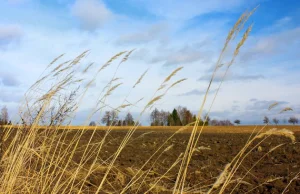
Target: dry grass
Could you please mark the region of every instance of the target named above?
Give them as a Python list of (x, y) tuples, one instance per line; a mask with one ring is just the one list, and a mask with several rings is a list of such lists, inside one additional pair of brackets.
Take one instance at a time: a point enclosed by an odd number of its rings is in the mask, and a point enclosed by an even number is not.
[[(280, 130), (275, 130), (270, 126), (259, 126), (259, 131), (254, 131), (252, 126), (237, 126), (223, 127), (199, 126), (200, 120), (208, 95), (217, 72), (222, 67), (224, 54), (231, 45), (235, 48), (230, 61), (226, 66), (225, 72), (213, 98), (214, 102), (229, 69), (233, 64), (243, 45), (251, 32), (252, 24), (245, 30), (242, 36), (238, 36), (243, 30), (249, 17), (253, 14), (254, 10), (245, 13), (240, 17), (228, 34), (222, 50), (218, 59), (195, 122), (183, 127), (142, 127), (137, 125), (126, 127), (118, 127), (111, 125), (106, 127), (92, 126), (71, 126), (72, 121), (88, 90), (102, 71), (113, 63), (118, 64), (109, 82), (103, 88), (91, 112), (86, 119), (86, 125), (95, 113), (102, 115), (105, 109), (117, 110), (117, 115), (121, 110), (127, 112), (141, 100), (131, 105), (128, 99), (131, 93), (142, 81), (148, 70), (144, 71), (139, 77), (119, 106), (113, 107), (108, 104), (107, 99), (123, 84), (117, 76), (119, 67), (129, 59), (134, 50), (119, 52), (102, 65), (90, 80), (86, 80), (84, 76), (95, 63), (90, 63), (81, 70), (78, 65), (88, 55), (89, 50), (83, 52), (72, 60), (68, 60), (55, 66), (65, 55), (63, 54), (56, 58), (48, 65), (38, 81), (32, 85), (26, 93), (24, 100), (20, 107), (20, 125), (14, 126), (2, 126), (4, 132), (2, 142), (8, 142), (1, 157), (0, 172), (0, 193), (138, 193), (142, 192), (149, 193), (161, 192), (184, 193), (210, 193), (216, 191), (223, 194), (229, 184), (248, 184), (242, 179), (235, 179), (234, 176), (247, 156), (265, 140), (270, 136), (286, 137), (295, 142), (294, 132), (300, 132), (300, 127), (288, 126), (276, 126)], [(249, 139), (237, 155), (224, 169), (219, 176), (215, 178), (215, 184), (204, 185), (200, 188), (189, 188), (186, 179), (194, 151), (200, 150), (207, 147), (196, 148), (202, 133), (250, 133)], [(170, 137), (156, 149), (141, 168), (132, 167), (124, 169), (117, 165), (116, 162), (124, 148), (131, 142), (133, 134), (138, 130), (147, 133), (152, 131), (171, 132)], [(154, 170), (163, 155), (173, 149), (173, 144), (166, 147), (168, 141), (177, 133), (190, 133), (190, 138), (186, 145), (186, 150), (178, 156), (172, 164), (166, 167), (164, 172), (159, 174)], [(179, 66), (167, 76), (157, 88), (152, 97), (146, 102), (137, 120), (138, 121), (145, 112), (150, 110), (160, 100), (166, 96), (169, 90), (186, 80), (186, 78), (179, 79), (171, 83), (171, 79), (183, 69)], [(117, 149), (107, 158), (103, 159), (104, 148), (108, 143), (108, 138), (113, 130), (120, 130), (126, 132)], [(85, 145), (81, 145), (83, 136), (87, 131), (92, 131)], [(95, 136), (97, 130), (102, 130), (106, 133), (100, 138)], [(164, 185), (162, 180), (174, 180), (171, 185)], [(169, 174), (175, 167), (179, 169), (175, 176)], [(79, 152), (82, 156), (76, 160), (74, 156)], [(293, 110), (290, 108), (285, 108), (281, 113)], [(238, 37), (242, 37), (236, 44), (234, 40)], [(150, 169), (144, 168), (152, 161)], [(270, 111), (277, 104), (272, 104), (269, 108)], [(88, 83), (79, 89), (77, 88), (83, 85), (84, 81)], [(70, 90), (76, 92), (67, 95)], [(97, 142), (93, 143), (95, 138), (99, 138)], [(270, 154), (276, 147), (267, 153)], [(209, 113), (212, 107), (213, 102), (209, 109)], [(73, 96), (77, 91), (77, 97)]]
[[(252, 125), (243, 125), (241, 126), (207, 126), (203, 129), (202, 133), (242, 133), (249, 134), (253, 133), (253, 129), (256, 127)], [(136, 129), (139, 131), (148, 132), (166, 132), (170, 133), (175, 132), (179, 130), (180, 133), (191, 133), (193, 129), (193, 126), (187, 126), (183, 128), (182, 126), (140, 126)], [(66, 129), (71, 130), (79, 130), (83, 129), (88, 130), (104, 130), (104, 131), (108, 130), (108, 126), (78, 126), (74, 125), (72, 126), (57, 126), (59, 127), (51, 126), (39, 126), (36, 128), (43, 129), (49, 129), (62, 130)], [(264, 127), (262, 131), (260, 132), (265, 132), (272, 128), (286, 129), (295, 133), (300, 133), (300, 126), (298, 125), (292, 126), (294, 125), (269, 125), (265, 127)], [(111, 125), (110, 130), (116, 130), (127, 131), (131, 129), (133, 127), (129, 126), (112, 126)], [(18, 126), (12, 126), (12, 128), (18, 128)], [(262, 127), (265, 125), (258, 125), (258, 127)], [(201, 126), (198, 126), (198, 129), (201, 129)]]

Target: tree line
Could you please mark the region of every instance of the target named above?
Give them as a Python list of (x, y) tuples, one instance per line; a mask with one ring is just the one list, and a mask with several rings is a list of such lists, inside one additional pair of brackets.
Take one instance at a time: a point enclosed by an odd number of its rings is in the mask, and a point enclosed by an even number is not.
[[(156, 108), (151, 112), (150, 117), (150, 126), (184, 126), (188, 124), (196, 121), (197, 116), (185, 107), (179, 106), (176, 108), (174, 108), (172, 112), (161, 110), (160, 111)], [(113, 110), (111, 111), (105, 111), (104, 115), (101, 120), (101, 123), (107, 126), (127, 126), (142, 125), (136, 122), (130, 112), (127, 113), (123, 119), (119, 117), (117, 111)], [(228, 119), (224, 120), (210, 119), (209, 115), (204, 115), (201, 119), (200, 117), (199, 126), (203, 125), (220, 126), (233, 126), (234, 124)], [(8, 109), (5, 105), (1, 110), (0, 115), (0, 125), (9, 125), (13, 123), (9, 119)], [(272, 123), (276, 125), (280, 124), (280, 120), (276, 118), (271, 119), (265, 115), (262, 122), (265, 124), (270, 124)], [(289, 118), (281, 120), (283, 124), (289, 123), (294, 125), (299, 123), (299, 119), (293, 116)], [(237, 119), (233, 121), (237, 125), (241, 124), (241, 120)], [(95, 126), (97, 125), (95, 121), (91, 121), (89, 125), (91, 126)], [(205, 118), (206, 118), (206, 122), (204, 123)]]
[[(176, 108), (174, 108), (172, 112), (161, 110), (160, 111), (156, 108), (151, 112), (150, 117), (150, 125), (153, 126), (184, 126), (191, 123), (196, 121), (197, 117), (195, 114), (194, 114), (188, 109), (185, 107), (179, 106)], [(212, 121), (208, 115), (204, 115), (200, 120), (199, 122), (199, 126), (205, 125), (205, 126), (209, 125), (216, 126), (231, 126), (233, 125), (230, 120), (226, 119), (227, 120), (221, 120), (213, 119)]]
[[(101, 123), (107, 126), (129, 126), (140, 125), (140, 124), (135, 122), (133, 117), (131, 113), (130, 112), (126, 114), (126, 116), (122, 119), (119, 118), (117, 111), (113, 110), (111, 111), (105, 111), (104, 115), (101, 120)], [(92, 121), (90, 124), (90, 126), (95, 126), (96, 124), (96, 122)]]
[[(294, 125), (297, 124), (298, 124), (299, 121), (298, 118), (297, 118), (293, 116), (291, 117), (287, 120), (288, 119), (284, 119), (283, 118), (282, 123), (286, 124), (287, 122)], [(270, 124), (271, 122), (269, 118), (270, 117), (264, 116), (263, 123), (266, 124)], [(280, 122), (280, 120), (276, 118), (273, 118), (272, 120), (273, 124), (278, 125)]]

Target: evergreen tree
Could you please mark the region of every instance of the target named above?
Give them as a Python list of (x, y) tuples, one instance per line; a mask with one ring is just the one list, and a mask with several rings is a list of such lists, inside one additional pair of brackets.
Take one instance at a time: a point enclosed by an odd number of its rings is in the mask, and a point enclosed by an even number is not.
[(174, 123), (175, 126), (182, 126), (182, 124), (177, 111), (176, 109), (173, 109), (172, 114), (172, 116)]

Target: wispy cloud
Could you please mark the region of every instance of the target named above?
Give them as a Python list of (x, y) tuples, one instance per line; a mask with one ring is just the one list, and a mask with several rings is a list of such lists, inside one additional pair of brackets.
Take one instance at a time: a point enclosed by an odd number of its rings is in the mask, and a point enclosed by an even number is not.
[[(263, 79), (266, 78), (262, 75), (245, 75), (233, 74), (227, 73), (229, 74), (225, 77), (224, 81), (247, 81)], [(223, 75), (223, 73), (217, 73), (214, 79), (214, 82), (218, 82), (222, 81)], [(207, 74), (199, 78), (198, 81), (209, 81), (211, 79), (211, 75)]]
[[(300, 27), (295, 28), (291, 29), (265, 36), (255, 37), (251, 37), (249, 45), (251, 42), (256, 43), (250, 46), (246, 51), (242, 52), (240, 57), (242, 61), (257, 60), (263, 58), (274, 56), (278, 57), (282, 57), (286, 55), (288, 53), (293, 53), (292, 51), (299, 47), (300, 43)], [(294, 56), (298, 56), (298, 54), (294, 53)]]
[(271, 104), (272, 104), (276, 102), (279, 104), (271, 110), (276, 110), (278, 111), (283, 109), (281, 108), (283, 108), (289, 104), (289, 102), (285, 101), (268, 100), (262, 100), (254, 99), (250, 99), (250, 104), (248, 105), (246, 109), (250, 111), (260, 111), (267, 110)]
[(72, 5), (71, 10), (72, 14), (79, 19), (79, 21), (82, 27), (87, 30), (94, 30), (98, 28), (103, 26), (107, 21), (113, 17), (113, 13), (108, 9), (102, 1), (94, 0), (76, 0), (74, 4)]
[(17, 86), (21, 83), (12, 75), (6, 74), (0, 72), (0, 84), (1, 86), (1, 82), (4, 86), (13, 87)]
[(283, 27), (292, 21), (292, 18), (288, 16), (286, 16), (280, 19), (275, 22), (274, 27), (277, 28)]
[[(200, 96), (205, 94), (206, 92), (206, 90), (203, 90), (201, 91), (197, 89), (193, 89), (195, 90), (192, 90), (188, 92), (180, 94), (177, 95), (180, 96), (191, 96), (196, 95)], [(215, 92), (217, 90), (210, 90), (209, 93), (210, 94)]]
[(155, 57), (154, 57), (149, 61), (152, 63), (163, 62), (163, 66), (167, 66), (182, 65), (186, 65), (202, 60), (206, 61), (211, 59), (211, 53), (206, 51), (200, 50), (197, 47), (189, 45), (184, 46), (178, 50), (172, 51), (174, 50), (167, 50), (160, 53)]
[(162, 39), (166, 36), (164, 35), (168, 28), (166, 24), (159, 23), (161, 24), (157, 24), (153, 25), (147, 29), (141, 29), (141, 31), (139, 32), (128, 34), (123, 35), (118, 38), (116, 42), (116, 44), (121, 45), (140, 44), (144, 43), (144, 44), (154, 40), (157, 40)]
[(0, 46), (4, 44), (7, 44), (13, 41), (19, 40), (23, 35), (23, 32), (20, 26), (16, 25), (0, 25)]
[(0, 95), (0, 102), (5, 103), (15, 103), (19, 102), (22, 98), (22, 95), (18, 92), (5, 90), (1, 90)]

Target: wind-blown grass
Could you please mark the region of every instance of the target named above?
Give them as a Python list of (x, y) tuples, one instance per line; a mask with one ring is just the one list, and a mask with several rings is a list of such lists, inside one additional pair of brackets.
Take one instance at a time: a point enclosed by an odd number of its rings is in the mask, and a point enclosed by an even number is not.
[[(138, 193), (142, 191), (146, 193), (163, 191), (171, 193), (184, 193), (190, 191), (201, 193), (211, 193), (217, 191), (223, 194), (230, 183), (236, 183), (236, 187), (243, 182), (243, 178), (249, 173), (251, 169), (240, 179), (234, 179), (234, 176), (247, 156), (264, 141), (271, 136), (285, 137), (295, 143), (295, 135), (287, 129), (277, 129), (265, 130), (266, 126), (261, 127), (256, 133), (252, 133), (245, 145), (230, 163), (226, 165), (222, 173), (218, 176), (213, 184), (207, 185), (197, 190), (186, 187), (186, 179), (190, 163), (205, 126), (198, 126), (213, 82), (218, 71), (223, 65), (224, 54), (243, 30), (249, 18), (254, 11), (243, 13), (228, 34), (222, 50), (217, 61), (195, 122), (178, 128), (174, 132), (146, 161), (140, 168), (123, 169), (115, 164), (119, 155), (130, 142), (134, 133), (139, 127), (138, 122), (145, 112), (150, 110), (159, 101), (166, 96), (171, 89), (185, 81), (186, 77), (172, 82), (172, 78), (181, 71), (183, 67), (179, 67), (174, 70), (165, 78), (151, 97), (145, 104), (134, 125), (128, 127), (125, 135), (121, 141), (118, 148), (105, 160), (101, 158), (104, 146), (109, 143), (108, 138), (116, 126), (112, 123), (105, 128), (105, 133), (95, 144), (96, 132), (100, 128), (96, 126), (87, 126), (93, 115), (97, 114), (101, 115), (106, 108), (114, 109), (118, 115), (121, 111), (127, 112), (143, 100), (143, 98), (134, 103), (129, 103), (129, 97), (132, 91), (138, 87), (149, 70), (145, 70), (137, 79), (120, 105), (113, 107), (107, 103), (107, 99), (123, 84), (117, 74), (120, 66), (129, 60), (134, 50), (120, 52), (113, 56), (97, 70), (90, 80), (86, 80), (84, 76), (96, 63), (89, 63), (83, 70), (77, 66), (90, 53), (88, 49), (73, 59), (54, 65), (65, 56), (61, 54), (49, 64), (38, 80), (29, 89), (25, 94), (24, 100), (20, 107), (20, 124), (16, 126), (3, 126), (2, 142), (8, 142), (1, 156), (0, 173), (0, 193), (126, 193), (131, 192)], [(118, 64), (109, 82), (104, 86), (97, 99), (90, 114), (86, 118), (85, 125), (75, 129), (71, 124), (88, 91), (99, 75), (114, 62)], [(167, 167), (164, 173), (155, 178), (151, 178), (152, 170), (164, 154), (173, 149), (173, 144), (166, 147), (167, 143), (177, 134), (189, 129), (190, 137), (184, 153), (178, 153), (178, 157), (171, 165)], [(230, 61), (226, 66), (225, 72), (209, 107), (209, 113), (227, 74), (252, 30), (252, 25), (249, 25), (242, 36), (240, 41), (236, 44)], [(178, 170), (176, 179), (170, 190), (159, 184), (176, 166)], [(85, 145), (81, 145), (83, 135), (88, 131), (92, 131)], [(91, 177), (96, 177), (100, 172), (101, 178), (96, 185), (90, 181)], [(117, 183), (122, 185), (122, 189), (116, 190), (112, 181), (112, 176)], [(81, 152), (81, 156), (77, 161), (73, 158), (77, 152)], [(278, 145), (270, 150), (263, 158), (282, 145)], [(270, 110), (279, 103), (275, 103), (269, 106)], [(285, 108), (281, 112), (291, 111), (291, 108)], [(149, 169), (143, 169), (152, 161)], [(208, 115), (204, 119), (204, 124), (207, 120)], [(70, 133), (75, 131), (70, 138)], [(127, 182), (125, 177), (130, 177)]]

